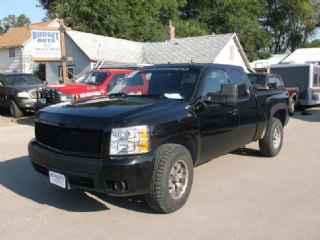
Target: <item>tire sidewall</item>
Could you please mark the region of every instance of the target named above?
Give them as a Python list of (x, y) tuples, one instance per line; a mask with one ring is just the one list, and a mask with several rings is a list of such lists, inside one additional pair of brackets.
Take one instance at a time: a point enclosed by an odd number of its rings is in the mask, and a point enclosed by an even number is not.
[(12, 117), (16, 117), (16, 110), (15, 103), (12, 101), (10, 101), (9, 104), (9, 110), (10, 114)]
[[(169, 155), (168, 160), (169, 160), (165, 167), (164, 172), (164, 174), (160, 185), (161, 191), (161, 195), (163, 207), (167, 213), (173, 212), (177, 210), (183, 206), (187, 200), (190, 193), (193, 181), (193, 166), (192, 159), (189, 152), (184, 148), (184, 147), (180, 146), (177, 148)], [(187, 185), (185, 191), (182, 196), (178, 199), (173, 199), (169, 191), (169, 182), (170, 172), (175, 163), (180, 160), (183, 160), (187, 167), (188, 171), (188, 176)]]
[(23, 112), (20, 110), (16, 103), (12, 100), (9, 103), (9, 112), (11, 116), (15, 118), (19, 118), (23, 116)]
[[(282, 147), (283, 141), (283, 128), (281, 123), (279, 119), (275, 118), (274, 118), (272, 122), (272, 124), (269, 135), (270, 141), (270, 146), (273, 157), (274, 156), (278, 155)], [(276, 129), (277, 128), (279, 128), (281, 136), (280, 137), (280, 143), (278, 147), (276, 148), (274, 147), (273, 142), (273, 136)]]
[(291, 99), (290, 103), (289, 104), (289, 115), (292, 116), (294, 115), (295, 111), (295, 107), (296, 103), (294, 99)]

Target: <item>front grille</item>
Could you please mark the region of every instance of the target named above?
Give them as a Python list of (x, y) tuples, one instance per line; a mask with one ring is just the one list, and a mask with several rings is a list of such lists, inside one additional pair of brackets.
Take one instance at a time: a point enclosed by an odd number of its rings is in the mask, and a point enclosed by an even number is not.
[(44, 88), (42, 89), (40, 89), (38, 94), (38, 98), (41, 98), (46, 99), (46, 103), (51, 104), (59, 103), (61, 100), (60, 101), (60, 96), (58, 92), (54, 89), (50, 89)]
[(37, 122), (35, 125), (35, 134), (37, 142), (60, 151), (82, 154), (80, 153), (91, 154), (101, 154), (102, 136), (102, 131), (98, 130), (81, 129), (55, 126), (50, 125)]

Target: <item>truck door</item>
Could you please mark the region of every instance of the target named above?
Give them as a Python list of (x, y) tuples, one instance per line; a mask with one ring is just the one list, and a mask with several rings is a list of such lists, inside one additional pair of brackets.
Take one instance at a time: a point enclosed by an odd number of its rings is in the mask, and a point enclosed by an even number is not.
[(238, 147), (244, 146), (246, 144), (250, 143), (253, 139), (256, 131), (257, 123), (257, 109), (255, 97), (252, 91), (250, 81), (247, 75), (242, 69), (238, 68), (229, 68), (228, 72), (231, 82), (238, 85), (238, 111), (240, 123), (239, 130), (239, 135), (237, 139)]
[[(207, 106), (198, 112), (200, 136), (200, 162), (204, 162), (231, 150), (237, 145), (237, 141), (239, 122), (239, 116), (237, 106), (228, 106), (212, 103), (207, 103)], [(199, 89), (203, 96), (209, 92), (212, 93), (220, 91), (221, 84), (229, 82), (225, 69), (217, 67), (210, 67), (205, 72), (201, 80), (202, 85)]]

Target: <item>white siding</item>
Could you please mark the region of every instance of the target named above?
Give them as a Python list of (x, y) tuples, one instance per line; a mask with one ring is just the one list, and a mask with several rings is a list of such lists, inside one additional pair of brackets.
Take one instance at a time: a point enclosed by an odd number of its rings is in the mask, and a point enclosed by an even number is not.
[(233, 39), (230, 39), (229, 41), (221, 51), (218, 55), (214, 62), (214, 63), (229, 64), (235, 65), (243, 67), (244, 70), (248, 72), (247, 68), (241, 55), (236, 44), (235, 43)]
[[(65, 37), (66, 51), (66, 55), (69, 57), (73, 57), (73, 61), (69, 61), (67, 62), (67, 66), (74, 66), (74, 74), (75, 76), (79, 76), (90, 70), (91, 70), (91, 62), (90, 60), (84, 53), (74, 42), (66, 33)], [(61, 62), (49, 62), (47, 63), (46, 64), (46, 81), (50, 84), (54, 84), (59, 82), (59, 71), (61, 64)]]
[(20, 48), (15, 48), (15, 57), (9, 57), (9, 49), (4, 49), (0, 50), (0, 72), (23, 72), (22, 56), (22, 52)]
[(29, 73), (33, 73), (38, 68), (39, 62), (34, 62), (32, 61), (33, 49), (33, 43), (30, 41), (28, 41), (25, 45), (22, 51), (23, 63), (23, 68), (24, 72)]

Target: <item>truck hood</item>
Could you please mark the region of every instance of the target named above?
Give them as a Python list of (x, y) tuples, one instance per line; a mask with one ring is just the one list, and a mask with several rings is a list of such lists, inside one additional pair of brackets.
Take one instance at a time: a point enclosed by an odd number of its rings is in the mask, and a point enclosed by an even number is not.
[(185, 107), (188, 103), (185, 101), (170, 99), (158, 99), (142, 97), (131, 97), (117, 98), (103, 97), (86, 100), (80, 100), (70, 104), (64, 103), (51, 106), (43, 109), (39, 111), (36, 117), (36, 121), (52, 122), (53, 124), (75, 126), (73, 127), (95, 128), (122, 127), (128, 125), (137, 125), (146, 124), (150, 121), (154, 122), (161, 118), (168, 120), (172, 116), (177, 116), (179, 111), (187, 111)]
[(28, 91), (34, 89), (36, 89), (40, 87), (44, 87), (46, 85), (40, 84), (20, 84), (22, 85), (17, 85), (9, 86), (7, 87), (15, 91), (16, 92)]
[(89, 92), (100, 92), (100, 88), (99, 86), (91, 85), (84, 83), (68, 83), (70, 84), (65, 84), (53, 85), (47, 86), (47, 88), (52, 89), (54, 89), (60, 91), (64, 94), (77, 94)]

